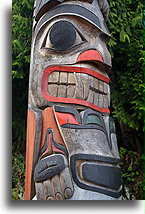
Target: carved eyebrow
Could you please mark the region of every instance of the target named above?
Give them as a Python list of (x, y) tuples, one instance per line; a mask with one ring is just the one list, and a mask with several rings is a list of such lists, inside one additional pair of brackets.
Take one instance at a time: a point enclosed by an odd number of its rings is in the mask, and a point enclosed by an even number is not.
[[(70, 0), (36, 0), (34, 6), (34, 11), (33, 18), (34, 16), (37, 23), (39, 19), (47, 12), (59, 4), (61, 4), (61, 3), (69, 1)], [(90, 4), (95, 0), (81, 0), (81, 1), (90, 3)], [(80, 0), (76, 0), (78, 1)]]
[(63, 15), (71, 15), (79, 17), (84, 19), (93, 25), (104, 33), (108, 36), (110, 36), (109, 32), (105, 24), (105, 22), (103, 23), (101, 23), (98, 16), (85, 8), (79, 5), (59, 5), (52, 10), (45, 14), (40, 20), (36, 26), (34, 32), (35, 30), (35, 36), (37, 35), (39, 31), (47, 22), (56, 17), (59, 17)]

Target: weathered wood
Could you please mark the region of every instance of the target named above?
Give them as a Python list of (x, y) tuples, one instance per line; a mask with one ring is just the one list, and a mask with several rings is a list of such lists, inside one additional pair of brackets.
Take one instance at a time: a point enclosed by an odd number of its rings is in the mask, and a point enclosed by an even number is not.
[(49, 84), (48, 87), (48, 93), (52, 96), (57, 97), (58, 93), (58, 85), (56, 84)]
[(97, 90), (99, 89), (99, 80), (97, 78), (93, 78), (93, 88)]
[(58, 88), (58, 97), (66, 97), (67, 90), (67, 86), (63, 85), (59, 85)]
[(63, 200), (64, 199), (62, 189), (60, 184), (59, 177), (57, 174), (56, 176), (54, 176), (51, 180), (52, 184), (55, 197), (55, 200)]
[(76, 83), (75, 74), (73, 73), (68, 73), (68, 84), (74, 84), (75, 86)]
[(104, 93), (106, 93), (107, 95), (109, 86), (108, 84), (104, 82)]
[(103, 95), (101, 93), (99, 96), (99, 105), (100, 107), (104, 107), (104, 102)]
[(43, 183), (39, 182), (41, 183), (35, 183), (36, 192), (37, 200), (46, 200), (45, 191)]
[(76, 86), (72, 85), (68, 85), (70, 86), (67, 86), (67, 97), (69, 98), (73, 98), (75, 94), (75, 90)]
[(87, 100), (88, 102), (93, 103), (94, 97), (94, 92), (91, 90), (89, 90), (89, 94)]
[(93, 102), (95, 105), (99, 105), (100, 107), (99, 98), (100, 95), (99, 94), (94, 92), (94, 97)]
[(68, 75), (67, 72), (60, 72), (60, 78), (59, 82), (60, 84), (63, 83), (67, 84), (68, 79)]
[(76, 87), (75, 98), (79, 99), (83, 99), (83, 86), (82, 82), (81, 75), (80, 73), (77, 73), (75, 74), (76, 78)]
[(48, 83), (58, 83), (59, 81), (59, 72), (53, 72), (49, 75), (48, 79)]
[(83, 99), (86, 100), (87, 100), (89, 92), (89, 90), (90, 80), (89, 75), (85, 74), (81, 74), (80, 76), (81, 78), (83, 89)]
[(62, 188), (64, 192), (64, 198), (66, 199), (70, 198), (73, 194), (72, 177), (71, 179), (70, 173), (68, 167), (66, 167), (60, 175), (60, 181)]
[(52, 186), (51, 182), (48, 178), (48, 180), (46, 180), (43, 182), (45, 195), (46, 196), (46, 200), (55, 200), (54, 192)]
[(108, 96), (104, 95), (103, 94), (103, 98), (104, 108), (108, 108), (109, 105), (109, 101)]
[(103, 92), (104, 90), (104, 83), (101, 81), (99, 81), (99, 91)]
[(25, 200), (31, 200), (33, 196), (32, 193), (33, 191), (32, 186), (33, 188), (32, 182), (33, 182), (32, 180), (33, 162), (34, 144), (35, 140), (36, 124), (36, 120), (34, 112), (28, 109), (27, 120), (27, 141), (26, 148), (27, 152), (26, 157), (26, 170), (25, 187)]

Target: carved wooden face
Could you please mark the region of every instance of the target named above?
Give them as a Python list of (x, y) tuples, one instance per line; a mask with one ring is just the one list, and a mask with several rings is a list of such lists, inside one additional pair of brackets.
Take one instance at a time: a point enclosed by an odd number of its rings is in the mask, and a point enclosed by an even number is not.
[[(74, 198), (71, 200), (78, 200), (78, 187), (90, 191), (98, 192), (109, 195), (116, 198), (120, 196), (120, 181), (114, 184), (112, 180), (116, 181), (115, 177), (120, 178), (120, 171), (117, 167), (119, 156), (117, 146), (115, 129), (112, 121), (109, 115), (110, 92), (108, 72), (111, 68), (111, 58), (107, 48), (109, 37), (101, 10), (99, 9), (98, 0), (78, 0), (74, 1), (60, 0), (45, 0), (41, 1), (37, 1), (36, 6), (40, 5), (40, 9), (36, 15), (33, 30), (29, 90), (29, 101), (30, 109), (35, 108), (45, 110), (34, 113), (37, 115), (36, 121), (40, 132), (42, 128), (40, 147), (40, 152), (42, 160), (46, 157), (51, 159), (51, 155), (54, 154), (54, 160), (57, 153), (66, 155), (69, 161), (72, 174), (73, 181), (75, 185), (74, 192)], [(99, 182), (98, 175), (93, 174), (96, 169), (100, 172), (102, 166), (102, 175), (105, 179), (98, 190), (98, 183), (102, 181), (102, 176)], [(53, 4), (55, 1), (59, 4), (49, 8), (49, 4)], [(39, 113), (42, 112), (42, 121), (39, 121)], [(107, 171), (106, 169), (117, 170), (116, 172), (112, 171)], [(43, 171), (37, 171), (36, 176)], [(108, 185), (108, 176), (111, 181)], [(90, 181), (88, 175), (93, 177)], [(61, 136), (55, 141), (56, 136)], [(49, 106), (55, 106), (52, 108), (46, 108)], [(38, 139), (34, 142), (39, 144)], [(104, 163), (101, 167), (100, 161)], [(108, 186), (104, 192), (105, 185)], [(47, 4), (44, 9), (43, 4)], [(112, 173), (114, 177), (109, 177)], [(82, 192), (82, 198), (85, 197)], [(39, 170), (39, 160), (38, 162), (38, 168)], [(68, 175), (64, 177), (68, 178)]]
[(57, 16), (50, 20), (43, 21), (43, 17), (38, 24), (33, 37), (31, 61), (29, 103), (41, 108), (54, 104), (61, 103), (61, 105), (72, 105), (78, 108), (82, 109), (89, 107), (104, 113), (109, 113), (110, 92), (109, 83), (109, 78), (107, 72), (110, 68), (111, 64), (111, 59), (107, 48), (108, 36), (97, 27), (82, 17), (69, 15), (60, 15), (62, 16)]

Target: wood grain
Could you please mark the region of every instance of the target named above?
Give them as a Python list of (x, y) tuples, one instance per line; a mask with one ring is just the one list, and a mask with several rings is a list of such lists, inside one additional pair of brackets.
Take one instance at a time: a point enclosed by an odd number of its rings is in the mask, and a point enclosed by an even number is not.
[(26, 169), (25, 186), (25, 197), (24, 195), (25, 200), (31, 200), (32, 194), (32, 174), (33, 162), (34, 146), (35, 137), (36, 127), (36, 120), (34, 112), (28, 109), (27, 120), (27, 129), (26, 146)]

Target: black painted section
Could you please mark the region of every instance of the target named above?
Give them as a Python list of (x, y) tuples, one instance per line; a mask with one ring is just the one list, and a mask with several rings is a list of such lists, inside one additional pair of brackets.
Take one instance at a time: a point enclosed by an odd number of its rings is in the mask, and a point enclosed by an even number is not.
[[(39, 20), (43, 14), (47, 12), (52, 8), (58, 4), (62, 3), (66, 0), (47, 0), (39, 1), (41, 0), (36, 0), (34, 8), (34, 16), (37, 22)], [(81, 0), (85, 2), (91, 3), (94, 1), (92, 0)]]
[(56, 112), (67, 113), (73, 114), (78, 122), (78, 123), (82, 123), (81, 115), (79, 113), (76, 109), (67, 107), (58, 106), (54, 106), (54, 108)]
[(52, 129), (50, 128), (49, 127), (46, 131), (46, 134), (44, 144), (41, 150), (40, 151), (40, 156), (44, 153), (49, 143), (50, 143), (48, 139), (50, 138), (48, 138), (49, 134), (50, 134), (52, 138), (52, 141), (55, 147), (60, 150), (64, 152), (66, 156), (68, 156), (68, 152), (65, 147), (57, 142), (56, 141), (54, 137), (54, 134)]
[(41, 182), (45, 180), (49, 179), (58, 174), (62, 172), (65, 167), (65, 165), (63, 157), (61, 155), (57, 155), (57, 154), (53, 156), (50, 156), (46, 158), (39, 160), (35, 168), (34, 173), (34, 181), (37, 182)]
[[(98, 192), (103, 194), (108, 195), (115, 198), (119, 198), (121, 196), (122, 192), (122, 190), (115, 191), (115, 189), (108, 189), (104, 187), (102, 189), (101, 185), (100, 187), (98, 187), (84, 183), (84, 181), (79, 179), (78, 174), (77, 176), (76, 162), (77, 160), (96, 161), (105, 162), (107, 165), (107, 163), (118, 164), (120, 161), (120, 159), (117, 159), (109, 157), (100, 156), (96, 155), (82, 154), (74, 154), (76, 155), (72, 155), (70, 159), (70, 165), (73, 179), (77, 186), (78, 186), (83, 189), (85, 189), (91, 191)], [(121, 188), (121, 183), (120, 186)]]
[[(67, 113), (73, 114), (77, 120), (80, 124), (81, 125), (73, 124), (64, 124), (60, 126), (64, 128), (77, 129), (96, 129), (102, 131), (106, 136), (110, 150), (112, 149), (112, 146), (110, 137), (108, 135), (105, 124), (103, 118), (102, 114), (97, 111), (95, 111), (91, 109), (86, 109), (86, 110), (79, 113), (76, 109), (72, 108), (58, 106), (54, 106), (56, 112)], [(88, 118), (90, 117), (91, 115), (91, 117), (88, 122)]]
[(106, 29), (105, 33), (101, 26), (101, 24), (99, 18), (100, 17), (98, 17), (90, 11), (83, 7), (78, 5), (73, 5), (73, 4), (71, 5), (59, 5), (57, 6), (53, 9), (49, 11), (50, 12), (45, 14), (47, 15), (44, 15), (38, 24), (35, 31), (36, 32), (35, 34), (36, 36), (39, 30), (41, 26), (42, 27), (44, 23), (52, 19), (52, 18), (64, 15), (70, 15), (80, 17), (86, 20), (92, 24), (96, 27), (98, 28), (108, 36), (110, 36), (110, 35), (106, 28), (104, 29)]
[(66, 21), (60, 21), (56, 23), (55, 23), (50, 30), (50, 35), (49, 33), (50, 39), (50, 41), (54, 49), (61, 51), (65, 51), (70, 49), (74, 44), (76, 40), (76, 31), (74, 27), (70, 22)]
[(93, 183), (103, 186), (109, 187), (113, 189), (119, 189), (119, 188), (121, 184), (121, 169), (118, 167), (114, 167), (102, 165), (90, 164), (85, 163), (87, 164), (83, 164), (82, 171), (84, 179), (85, 179)]
[(71, 160), (74, 164), (77, 160), (81, 160), (96, 161), (105, 162), (107, 163), (118, 164), (120, 163), (120, 159), (109, 157), (96, 155), (88, 154), (75, 154), (71, 156)]
[(105, 129), (97, 125), (92, 125), (94, 124), (90, 125), (84, 125), (70, 124), (65, 124), (60, 126), (64, 128), (77, 129), (96, 129), (102, 131), (107, 137), (106, 132), (107, 131), (103, 130)]

